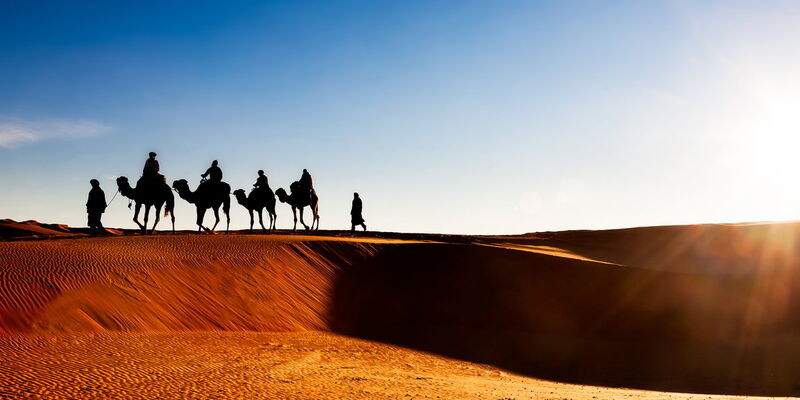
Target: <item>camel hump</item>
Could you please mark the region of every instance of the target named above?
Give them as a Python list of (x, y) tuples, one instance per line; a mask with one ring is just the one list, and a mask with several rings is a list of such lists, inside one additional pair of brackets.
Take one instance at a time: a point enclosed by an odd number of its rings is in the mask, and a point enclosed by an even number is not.
[(169, 190), (169, 186), (164, 175), (159, 174), (155, 173), (151, 173), (142, 175), (137, 182), (135, 190), (156, 191), (165, 187)]
[(204, 196), (216, 196), (222, 194), (228, 195), (231, 193), (230, 184), (221, 181), (219, 182), (208, 180), (201, 183), (197, 190), (200, 193)]

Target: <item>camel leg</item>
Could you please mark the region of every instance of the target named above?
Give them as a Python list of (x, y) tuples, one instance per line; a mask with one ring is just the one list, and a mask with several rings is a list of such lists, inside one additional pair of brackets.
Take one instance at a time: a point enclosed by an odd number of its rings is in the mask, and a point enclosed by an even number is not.
[(229, 210), (225, 208), (223, 208), (223, 212), (225, 213), (226, 217), (226, 234), (229, 233), (230, 219)]
[(276, 213), (272, 213), (270, 214), (271, 224), (271, 230), (273, 230), (277, 229), (276, 227), (277, 219), (277, 215)]
[(300, 221), (302, 225), (303, 225), (306, 230), (308, 230), (310, 229), (309, 226), (305, 224), (303, 219), (304, 209), (302, 208), (301, 207), (299, 211), (300, 215)]
[(297, 219), (296, 208), (294, 207), (292, 207), (293, 215), (294, 219), (294, 223), (293, 230), (294, 232), (296, 229)]
[(172, 225), (172, 233), (175, 233), (175, 221), (174, 210), (170, 213)]
[(136, 202), (138, 203), (136, 203), (135, 211), (133, 219), (134, 221), (141, 230), (143, 230), (145, 229), (142, 225), (138, 220), (139, 213), (141, 208), (141, 203)]
[(253, 210), (248, 208), (248, 210), (250, 218), (250, 225), (249, 232), (252, 233), (253, 223), (254, 225), (254, 219)]
[(146, 204), (145, 206), (144, 215), (144, 223), (142, 229), (143, 234), (147, 234), (147, 230), (146, 228), (148, 223), (148, 219), (151, 206), (150, 204)]
[(156, 227), (160, 220), (160, 215), (161, 207), (160, 205), (156, 205), (155, 208), (155, 221), (151, 231), (151, 233), (155, 233), (155, 231)]
[(262, 232), (268, 230), (264, 227), (263, 222), (263, 209), (260, 209), (258, 210), (259, 222), (262, 228)]
[(206, 211), (204, 208), (198, 207), (197, 208), (197, 220), (196, 222), (198, 226), (198, 234), (202, 229), (209, 230), (206, 228), (202, 225), (203, 223), (204, 215)]
[(213, 209), (215, 217), (215, 221), (216, 220), (214, 225), (211, 229), (212, 233), (213, 232), (220, 221), (219, 212), (219, 207), (214, 207)]

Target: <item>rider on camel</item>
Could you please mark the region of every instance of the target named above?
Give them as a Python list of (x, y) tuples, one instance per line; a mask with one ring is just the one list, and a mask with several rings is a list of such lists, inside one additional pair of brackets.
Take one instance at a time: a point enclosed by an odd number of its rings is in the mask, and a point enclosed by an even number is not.
[(143, 168), (143, 176), (155, 176), (159, 174), (160, 167), (159, 163), (156, 159), (157, 154), (154, 152), (150, 152), (149, 157), (146, 161)]
[(161, 184), (165, 184), (164, 177), (160, 173), (160, 168), (159, 163), (156, 159), (157, 154), (154, 152), (149, 152), (149, 158), (145, 162), (143, 169), (142, 177), (137, 182), (137, 187), (141, 187), (138, 185), (151, 186), (155, 186)]
[(208, 181), (211, 182), (218, 183), (222, 181), (222, 177), (223, 175), (222, 171), (218, 166), (218, 161), (215, 159), (205, 173), (201, 174), (201, 177), (208, 178)]
[(313, 187), (313, 183), (312, 178), (307, 169), (303, 169), (303, 172), (299, 182), (302, 188), (309, 191), (314, 188)]
[(259, 170), (258, 173), (258, 177), (256, 182), (253, 186), (257, 189), (265, 189), (269, 188), (267, 175), (265, 175), (263, 170)]
[(311, 191), (313, 190), (313, 182), (312, 178), (307, 169), (303, 169), (303, 172), (298, 184), (299, 189), (305, 197), (307, 195), (310, 202), (311, 195)]

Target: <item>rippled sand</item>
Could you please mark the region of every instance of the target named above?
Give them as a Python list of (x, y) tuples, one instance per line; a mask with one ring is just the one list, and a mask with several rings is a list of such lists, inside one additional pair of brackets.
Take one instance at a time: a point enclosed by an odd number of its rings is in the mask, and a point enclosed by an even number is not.
[(263, 333), (192, 332), (188, 333), (112, 333), (87, 335), (10, 337), (0, 338), (0, 356), (5, 362), (0, 365), (0, 395), (4, 398), (53, 399), (319, 399), (342, 398), (361, 399), (384, 398), (403, 399), (416, 398), (437, 399), (603, 399), (639, 398), (648, 399), (704, 399), (733, 397), (680, 394), (566, 384), (524, 377), (489, 366), (461, 361), (393, 346), (319, 332)]

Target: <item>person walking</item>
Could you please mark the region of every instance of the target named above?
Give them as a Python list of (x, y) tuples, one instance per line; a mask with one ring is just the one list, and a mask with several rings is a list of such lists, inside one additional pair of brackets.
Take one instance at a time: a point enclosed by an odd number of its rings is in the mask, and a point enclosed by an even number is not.
[(90, 182), (92, 188), (89, 193), (86, 205), (88, 216), (88, 226), (93, 231), (102, 231), (104, 228), (101, 222), (101, 216), (104, 212), (107, 206), (105, 198), (104, 191), (100, 188), (99, 181), (95, 179), (91, 179)]
[(354, 198), (352, 202), (351, 215), (351, 231), (355, 231), (356, 226), (362, 226), (363, 230), (366, 231), (366, 227), (365, 222), (362, 215), (362, 202), (360, 198), (358, 193), (354, 193)]

